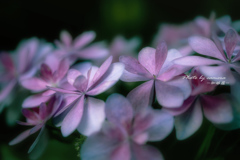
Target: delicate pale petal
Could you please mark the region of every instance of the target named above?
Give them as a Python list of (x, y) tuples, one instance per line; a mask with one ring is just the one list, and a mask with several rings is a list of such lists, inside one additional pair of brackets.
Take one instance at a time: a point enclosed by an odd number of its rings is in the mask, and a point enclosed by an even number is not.
[(232, 30), (234, 29), (229, 29), (226, 34), (224, 40), (225, 45), (228, 58), (229, 59), (231, 59), (233, 52), (238, 42), (238, 36), (236, 32), (237, 31)]
[(47, 89), (47, 87), (45, 87), (49, 84), (45, 81), (44, 81), (41, 79), (33, 77), (34, 78), (31, 78), (24, 80), (21, 81), (21, 85), (27, 89), (34, 91), (42, 91)]
[(14, 145), (22, 141), (28, 137), (29, 135), (30, 137), (30, 133), (31, 129), (27, 130), (22, 133), (15, 138), (11, 141), (10, 140), (9, 145)]
[(84, 111), (83, 116), (80, 123), (78, 127), (78, 130), (80, 133), (85, 135), (88, 136), (94, 133), (95, 132), (100, 130), (103, 122), (104, 122), (105, 118), (105, 113), (104, 111), (105, 105), (104, 101), (89, 97), (88, 97), (84, 106)]
[(153, 75), (157, 74), (155, 72), (155, 65), (156, 67), (155, 60), (155, 54), (156, 50), (154, 48), (146, 47), (144, 48), (139, 52), (138, 59), (142, 66), (143, 66)]
[(117, 63), (113, 63), (109, 68), (102, 78), (96, 83), (95, 84), (92, 89), (87, 92), (88, 95), (97, 95), (103, 92), (113, 86), (120, 78), (122, 74), (124, 69), (124, 65), (122, 63), (118, 62)]
[(152, 77), (152, 75), (139, 63), (136, 59), (129, 56), (121, 56), (119, 59), (119, 61), (123, 63), (125, 65), (125, 69), (126, 71), (139, 76), (146, 77)]
[(14, 64), (12, 58), (9, 54), (10, 53), (0, 53), (0, 58), (1, 66), (2, 64), (4, 68), (5, 66), (6, 70), (8, 70), (10, 72), (12, 72), (14, 69)]
[(82, 59), (91, 59), (95, 60), (95, 59), (97, 60), (101, 58), (108, 57), (106, 56), (110, 53), (109, 52), (106, 48), (104, 44), (100, 43), (97, 43), (93, 44), (77, 52), (76, 55), (77, 56)]
[(106, 117), (109, 121), (113, 123), (124, 127), (130, 124), (132, 124), (131, 123), (133, 116), (133, 111), (132, 107), (130, 103), (126, 98), (119, 94), (113, 94), (107, 99), (106, 103), (105, 114), (106, 112)]
[(159, 151), (159, 150), (151, 146), (145, 145), (139, 145), (135, 143), (130, 144), (132, 145), (132, 150), (133, 154), (132, 156), (132, 160), (164, 160), (163, 156), (162, 155)]
[(233, 119), (233, 115), (230, 101), (228, 100), (226, 96), (222, 95), (213, 96), (205, 95), (203, 96), (201, 96), (201, 102), (206, 118), (212, 122), (217, 124), (222, 123), (227, 123), (232, 121)]
[(148, 77), (137, 75), (139, 74), (134, 74), (125, 70), (124, 70), (122, 75), (120, 79), (125, 82), (130, 82), (145, 81), (152, 79), (150, 78), (146, 78)]
[(73, 46), (76, 48), (80, 48), (86, 45), (92, 41), (93, 41), (93, 40), (96, 36), (95, 32), (91, 31), (87, 31), (89, 32), (85, 32), (80, 35), (77, 37), (76, 38), (73, 43)]
[(87, 89), (88, 81), (85, 76), (81, 75), (77, 77), (74, 82), (73, 85), (77, 90), (83, 92)]
[(154, 81), (152, 80), (149, 81), (144, 83), (132, 90), (127, 96), (132, 105), (135, 110), (139, 110), (139, 109), (147, 107), (152, 105), (153, 97), (154, 85)]
[(162, 140), (168, 136), (171, 132), (173, 129), (173, 125), (174, 121), (173, 117), (166, 112), (165, 111), (157, 110), (152, 110), (152, 114), (151, 114), (153, 118), (152, 123), (151, 123), (149, 128), (145, 131), (148, 133), (148, 141), (157, 141)]
[(52, 90), (48, 90), (44, 92), (40, 95), (45, 96), (50, 96), (56, 93), (56, 92)]
[(44, 128), (44, 124), (42, 123), (40, 124), (39, 124), (35, 126), (31, 129), (30, 134), (33, 134), (40, 130), (43, 126)]
[(40, 120), (40, 117), (36, 114), (37, 113), (28, 109), (22, 109), (22, 113), (27, 119), (35, 122)]
[(198, 36), (194, 36), (189, 38), (189, 43), (195, 52), (196, 51), (198, 53), (208, 56), (217, 58), (222, 60), (225, 61), (225, 59), (218, 49), (214, 43), (214, 42), (207, 38)]
[(37, 95), (30, 96), (23, 101), (22, 107), (25, 108), (30, 108), (39, 106), (41, 103), (44, 103), (48, 101), (51, 97), (51, 95), (49, 96), (44, 96), (41, 94), (35, 94)]
[(160, 81), (155, 81), (156, 97), (159, 103), (160, 104), (165, 107), (169, 108), (173, 108), (180, 107), (183, 103), (185, 98), (184, 96), (184, 92), (178, 87), (171, 85), (168, 84)]
[[(78, 71), (83, 75), (86, 77), (87, 77), (87, 74), (90, 69), (91, 69), (92, 65), (92, 63), (88, 62), (82, 62), (84, 63), (80, 63), (73, 66), (72, 69), (76, 69)], [(76, 73), (78, 74), (77, 71)]]
[(215, 60), (211, 59), (198, 56), (184, 56), (186, 57), (179, 58), (173, 61), (176, 64), (186, 66), (193, 66), (191, 67), (200, 66), (208, 65), (219, 64), (223, 64), (223, 62), (218, 60)]
[(13, 80), (8, 84), (7, 85), (2, 91), (1, 89), (0, 96), (0, 103), (5, 99), (6, 99), (13, 89), (17, 82), (15, 81), (17, 80)]
[(45, 103), (41, 103), (39, 109), (39, 115), (43, 121), (48, 115), (47, 109), (48, 111), (47, 107), (48, 108)]
[(199, 70), (206, 78), (207, 79), (211, 81), (220, 82), (224, 81), (229, 84), (234, 84), (236, 81), (234, 77), (231, 72), (230, 67), (226, 65), (223, 65), (219, 66), (203, 66), (199, 67)]
[(70, 84), (73, 85), (73, 83), (74, 83), (76, 78), (81, 75), (82, 75), (81, 72), (77, 71), (79, 70), (74, 69), (70, 69), (67, 74), (67, 79)]
[(49, 66), (44, 63), (41, 65), (40, 71), (41, 75), (41, 76), (45, 81), (49, 81), (52, 80), (52, 75), (53, 77), (52, 72), (50, 67), (49, 69)]
[(66, 74), (69, 69), (69, 61), (68, 63), (67, 59), (63, 59), (59, 64), (57, 71), (56, 70), (54, 77), (55, 75), (56, 80), (62, 80), (62, 79)]
[(227, 60), (227, 58), (224, 52), (222, 43), (219, 38), (215, 33), (211, 33), (213, 34), (212, 37), (213, 40), (216, 46), (222, 55), (222, 58), (223, 56), (226, 62)]
[(68, 33), (70, 32), (64, 31), (63, 30), (60, 34), (60, 37), (61, 41), (65, 44), (63, 45), (70, 46), (72, 42), (72, 36)]
[(68, 90), (63, 89), (54, 87), (51, 87), (47, 86), (47, 88), (57, 92), (69, 94), (76, 94), (81, 95), (81, 93), (79, 92)]
[(123, 142), (112, 151), (110, 158), (112, 160), (131, 160), (131, 152), (130, 145), (128, 141), (124, 141), (126, 142)]
[(68, 113), (64, 119), (61, 126), (61, 131), (63, 136), (66, 137), (68, 136), (76, 129), (80, 122), (81, 121), (84, 108), (84, 96), (81, 96), (77, 102), (76, 102), (74, 106)]
[(201, 107), (199, 100), (196, 100), (196, 102), (193, 102), (188, 110), (182, 114), (175, 117), (175, 121), (176, 135), (178, 140), (183, 140), (189, 137), (197, 131), (200, 127), (202, 123), (203, 119)]
[(165, 61), (167, 57), (168, 52), (167, 45), (165, 42), (160, 42), (157, 47), (156, 49), (155, 58), (155, 74), (157, 75), (159, 72)]

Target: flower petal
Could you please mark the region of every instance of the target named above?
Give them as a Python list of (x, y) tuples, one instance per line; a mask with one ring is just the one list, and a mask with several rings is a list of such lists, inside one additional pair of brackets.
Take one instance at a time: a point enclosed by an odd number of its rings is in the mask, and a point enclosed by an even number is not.
[(77, 90), (83, 92), (87, 89), (88, 81), (85, 76), (81, 75), (77, 77), (74, 82), (73, 85)]
[(93, 41), (96, 36), (95, 32), (91, 31), (87, 31), (89, 32), (85, 32), (80, 35), (77, 37), (76, 38), (73, 43), (73, 46), (76, 48), (80, 48), (86, 45), (92, 41)]
[(82, 75), (81, 72), (77, 71), (79, 70), (74, 69), (70, 69), (67, 74), (67, 79), (70, 84), (73, 85), (73, 83), (74, 83), (76, 78), (81, 75)]
[(22, 141), (28, 137), (29, 135), (30, 137), (30, 133), (31, 129), (30, 129), (28, 130), (27, 130), (23, 132), (11, 141), (10, 140), (9, 145), (14, 145)]
[(30, 90), (38, 92), (41, 91), (48, 89), (47, 88), (46, 86), (49, 84), (45, 81), (44, 81), (41, 79), (34, 77), (32, 78), (26, 79), (21, 81), (21, 85), (25, 88)]
[(162, 42), (160, 42), (157, 47), (156, 49), (155, 58), (155, 74), (157, 75), (159, 72), (165, 61), (167, 57), (168, 52), (167, 45), (164, 41)]
[(26, 98), (23, 102), (22, 107), (25, 108), (30, 108), (39, 106), (41, 103), (44, 103), (48, 101), (51, 97), (51, 95), (49, 96), (42, 96), (42, 94), (35, 94), (37, 95), (30, 96)]
[(88, 136), (94, 133), (95, 132), (100, 130), (103, 122), (104, 122), (105, 118), (105, 114), (104, 109), (105, 109), (105, 105), (104, 101), (100, 100), (90, 97), (88, 97), (84, 106), (84, 111), (83, 116), (80, 123), (78, 127), (78, 130), (80, 133), (85, 135)]
[(178, 140), (183, 140), (189, 137), (197, 131), (200, 127), (202, 123), (203, 119), (201, 107), (199, 100), (195, 100), (197, 101), (193, 102), (188, 110), (182, 114), (175, 117), (175, 124), (176, 132), (176, 136)]
[(129, 145), (128, 141), (124, 141), (126, 142), (123, 142), (114, 149), (111, 154), (110, 159), (113, 160), (131, 160), (131, 154), (130, 143)]
[(120, 79), (125, 82), (130, 82), (145, 81), (152, 79), (150, 78), (148, 78), (144, 76), (142, 76), (138, 74), (134, 74), (125, 70), (124, 70), (122, 75)]
[(186, 57), (179, 58), (173, 61), (176, 64), (186, 66), (193, 66), (191, 67), (200, 66), (208, 65), (219, 64), (223, 64), (224, 62), (217, 60), (215, 60), (211, 59), (198, 56), (184, 56)]
[(72, 36), (68, 33), (70, 32), (65, 31), (61, 31), (60, 36), (61, 41), (65, 44), (63, 45), (70, 46), (72, 42)]
[(237, 31), (232, 30), (234, 29), (229, 29), (226, 34), (224, 40), (225, 45), (226, 49), (226, 54), (227, 52), (228, 59), (231, 59), (233, 52), (238, 42), (238, 36), (236, 32)]
[(214, 57), (221, 60), (225, 61), (225, 59), (218, 49), (214, 43), (214, 42), (207, 38), (198, 36), (194, 36), (189, 38), (189, 43), (195, 52), (200, 53), (200, 54), (212, 57)]
[(17, 82), (16, 80), (12, 80), (11, 82), (10, 80), (10, 84), (9, 82), (3, 90), (1, 90), (0, 95), (0, 103), (8, 97), (8, 96), (11, 92), (15, 86)]
[(138, 59), (142, 66), (146, 68), (152, 75), (155, 75), (156, 74), (155, 71), (156, 66), (155, 61), (155, 54), (156, 50), (154, 48), (146, 47), (144, 48), (140, 51), (138, 55)]
[(81, 121), (84, 108), (84, 96), (81, 96), (78, 101), (77, 101), (73, 107), (68, 113), (64, 119), (61, 126), (61, 131), (63, 136), (66, 137), (68, 136), (76, 129), (80, 122)]

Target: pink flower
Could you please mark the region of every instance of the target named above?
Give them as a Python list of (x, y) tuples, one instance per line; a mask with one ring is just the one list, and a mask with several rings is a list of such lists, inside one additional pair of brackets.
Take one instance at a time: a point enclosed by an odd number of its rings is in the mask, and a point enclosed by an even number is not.
[(73, 40), (71, 35), (66, 31), (62, 31), (60, 35), (60, 41), (57, 41), (55, 42), (58, 48), (54, 53), (59, 56), (64, 58), (68, 58), (72, 64), (77, 58), (86, 59), (97, 59), (102, 58), (107, 56), (108, 52), (108, 50), (104, 47), (103, 43), (97, 43), (90, 45), (89, 45), (94, 39), (96, 35), (95, 36), (95, 32), (91, 31), (85, 32), (80, 35)]
[(216, 95), (211, 95), (203, 94), (215, 90), (216, 85), (210, 83), (212, 82), (207, 79), (203, 80), (205, 77), (200, 74), (199, 68), (194, 68), (189, 76), (194, 77), (199, 77), (196, 79), (191, 79), (192, 92), (190, 98), (186, 99), (181, 107), (175, 108), (163, 108), (167, 111), (176, 116), (175, 119), (176, 135), (179, 140), (182, 140), (187, 138), (196, 132), (200, 127), (202, 123), (203, 119), (203, 113), (207, 119), (211, 122), (216, 125), (229, 124), (233, 119), (233, 113), (230, 101), (229, 100), (228, 95), (224, 94)]
[(129, 101), (124, 97), (118, 94), (113, 94), (107, 99), (106, 104), (105, 113), (108, 120), (103, 126), (102, 130), (88, 137), (88, 139), (84, 143), (80, 155), (83, 160), (111, 160), (115, 159), (124, 160), (129, 160), (133, 159), (138, 160), (158, 160), (163, 159), (162, 155), (158, 150), (153, 147), (144, 144), (148, 141), (157, 141), (162, 140), (170, 134), (173, 128), (173, 117), (166, 113), (160, 110), (154, 110), (149, 107), (145, 108), (139, 112), (135, 113), (133, 108)]
[(172, 64), (172, 60), (173, 60), (182, 56), (177, 50), (173, 49), (168, 51), (166, 44), (163, 42), (158, 45), (157, 49), (152, 48), (148, 47), (142, 49), (138, 56), (138, 60), (127, 56), (121, 56), (119, 61), (125, 64), (125, 69), (123, 74), (121, 80), (128, 82), (143, 81), (147, 81), (131, 91), (127, 96), (131, 102), (134, 107), (148, 106), (152, 104), (154, 92), (156, 93), (156, 97), (159, 103), (164, 106), (171, 108), (181, 106), (184, 100), (190, 95), (191, 89), (188, 80), (182, 78), (182, 76), (177, 76), (188, 70), (189, 68), (184, 67)]
[(23, 115), (27, 118), (26, 122), (18, 122), (19, 124), (27, 126), (34, 126), (34, 127), (25, 131), (19, 135), (10, 142), (9, 141), (9, 145), (14, 145), (21, 142), (22, 141), (31, 135), (35, 133), (40, 130), (40, 132), (38, 136), (34, 142), (31, 146), (28, 152), (30, 153), (38, 143), (42, 137), (43, 139), (45, 135), (44, 131), (46, 122), (52, 117), (59, 105), (61, 101), (59, 101), (59, 99), (52, 98), (48, 104), (48, 106), (45, 105), (47, 104), (41, 103), (41, 104), (39, 108), (26, 109), (22, 109), (22, 111)]
[(101, 66), (100, 68), (93, 66), (84, 74), (74, 69), (69, 70), (67, 77), (69, 82), (75, 89), (74, 91), (60, 88), (48, 87), (56, 92), (60, 92), (65, 94), (65, 104), (62, 108), (56, 115), (56, 119), (61, 119), (56, 121), (62, 121), (61, 125), (61, 129), (63, 136), (67, 136), (71, 134), (77, 127), (79, 132), (86, 135), (89, 135), (96, 131), (100, 129), (101, 125), (105, 118), (104, 109), (104, 101), (100, 100), (91, 97), (89, 96), (94, 96), (99, 94), (103, 92), (115, 84), (121, 76), (125, 66), (121, 63), (117, 63), (111, 64), (112, 60), (112, 57), (109, 57)]
[[(238, 52), (239, 48), (237, 44), (239, 41), (238, 35), (235, 30), (231, 29), (226, 33), (224, 40), (224, 46), (216, 36), (213, 36), (214, 43), (211, 39), (206, 38), (197, 36), (192, 37), (189, 39), (189, 43), (193, 49), (193, 50), (202, 55), (217, 59), (217, 60), (202, 57), (198, 56), (188, 56), (181, 58), (175, 60), (174, 63), (179, 65), (190, 66), (201, 66), (200, 71), (204, 76), (209, 77), (225, 77), (225, 81), (230, 82), (228, 83), (233, 84), (235, 83), (235, 79), (232, 73), (231, 68), (235, 69), (239, 74), (240, 72), (240, 67), (238, 63), (240, 59), (240, 52)], [(218, 66), (206, 66), (208, 65), (212, 65), (214, 64), (218, 64)], [(219, 81), (219, 79), (213, 79), (213, 81)]]

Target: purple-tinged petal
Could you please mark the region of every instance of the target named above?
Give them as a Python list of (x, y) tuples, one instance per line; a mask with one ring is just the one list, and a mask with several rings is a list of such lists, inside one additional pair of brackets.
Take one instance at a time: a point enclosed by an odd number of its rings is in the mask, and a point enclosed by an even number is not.
[(4, 68), (5, 66), (6, 70), (10, 71), (8, 72), (13, 72), (14, 70), (14, 65), (13, 61), (11, 57), (8, 53), (0, 53), (0, 61)]
[(46, 120), (44, 119), (48, 116), (47, 107), (45, 103), (41, 103), (39, 109), (39, 115), (43, 121), (44, 120)]
[(17, 82), (16, 80), (13, 80), (9, 83), (8, 83), (6, 87), (2, 90), (1, 89), (0, 96), (0, 102), (1, 102), (8, 97), (8, 96), (11, 92), (15, 86)]
[(208, 56), (218, 58), (216, 59), (220, 59), (224, 61), (225, 61), (225, 59), (214, 43), (214, 42), (207, 38), (198, 36), (194, 36), (189, 38), (189, 43), (195, 52), (200, 53), (200, 54)]
[(146, 47), (144, 48), (139, 52), (138, 59), (141, 65), (145, 67), (152, 75), (155, 75), (156, 74), (155, 71), (156, 66), (155, 61), (155, 54), (156, 50), (154, 48)]
[(29, 120), (30, 120), (34, 122), (41, 120), (40, 119), (39, 115), (37, 115), (37, 113), (28, 109), (22, 109), (22, 114)]
[(233, 52), (238, 42), (238, 36), (236, 32), (237, 31), (232, 30), (234, 29), (229, 29), (226, 34), (224, 40), (225, 45), (226, 49), (226, 54), (227, 52), (228, 59), (231, 59)]
[(184, 96), (184, 92), (178, 87), (171, 85), (168, 84), (160, 81), (155, 81), (155, 83), (156, 97), (160, 105), (161, 105), (168, 108), (173, 108), (180, 107), (183, 103), (185, 98)]
[(27, 130), (22, 133), (15, 138), (11, 141), (10, 140), (9, 145), (14, 145), (22, 141), (28, 137), (29, 135), (30, 137), (30, 133), (31, 129)]
[(48, 89), (47, 88), (46, 86), (49, 84), (47, 82), (41, 79), (34, 77), (32, 78), (26, 79), (21, 81), (21, 85), (25, 88), (30, 90), (38, 92), (41, 91)]
[(157, 75), (162, 67), (167, 57), (168, 52), (167, 45), (165, 42), (160, 42), (157, 47), (156, 49), (155, 58), (155, 74)]
[(99, 60), (99, 59), (107, 57), (107, 56), (109, 53), (109, 51), (105, 48), (104, 44), (100, 43), (97, 43), (93, 44), (79, 51), (75, 54), (76, 56), (82, 59), (88, 59)]
[(125, 69), (126, 71), (139, 76), (146, 77), (152, 77), (152, 75), (139, 63), (136, 59), (129, 56), (121, 56), (119, 59), (119, 61), (123, 63), (125, 65)]
[(106, 117), (109, 121), (113, 123), (121, 126), (125, 128), (126, 126), (127, 128), (129, 124), (130, 126), (133, 116), (133, 111), (132, 107), (130, 103), (126, 98), (119, 94), (112, 94), (107, 100), (105, 109)]
[(142, 84), (134, 89), (129, 93), (128, 93), (127, 97), (131, 103), (133, 107), (135, 110), (139, 110), (139, 109), (147, 107), (152, 105), (153, 98), (153, 94), (154, 88), (153, 88), (154, 83), (153, 79)]
[(55, 73), (55, 75), (54, 75), (57, 80), (61, 80), (66, 74), (69, 69), (69, 63), (67, 59), (63, 59), (59, 64), (57, 71)]
[(68, 33), (70, 32), (64, 31), (63, 30), (60, 34), (60, 38), (61, 40), (64, 44), (65, 45), (68, 47), (71, 45), (72, 41), (72, 36)]
[(81, 75), (82, 75), (81, 72), (77, 71), (79, 70), (74, 69), (70, 69), (67, 74), (67, 79), (70, 84), (73, 85), (73, 83), (74, 83), (76, 78)]
[(224, 62), (217, 60), (215, 60), (211, 59), (198, 56), (184, 56), (186, 57), (179, 58), (173, 61), (176, 64), (186, 66), (193, 66), (191, 67), (200, 66), (208, 65), (219, 64), (223, 64)]
[(39, 124), (35, 126), (30, 130), (30, 134), (33, 134), (40, 130), (40, 129), (44, 127), (44, 124), (42, 123), (40, 124)]
[(201, 107), (199, 100), (196, 100), (190, 107), (187, 111), (182, 114), (175, 117), (175, 124), (176, 132), (176, 136), (178, 140), (183, 140), (189, 137), (197, 131), (200, 127), (202, 123), (203, 119)]
[(37, 95), (30, 96), (24, 100), (23, 104), (22, 105), (23, 108), (30, 108), (39, 106), (41, 103), (44, 103), (48, 101), (51, 97), (52, 96), (44, 96), (41, 94), (35, 94)]
[(77, 90), (83, 92), (87, 89), (88, 81), (85, 76), (81, 75), (77, 77), (74, 82), (73, 85)]
[(52, 90), (48, 90), (44, 92), (40, 95), (45, 96), (50, 96), (56, 93), (56, 92)]
[(232, 73), (229, 66), (225, 65), (222, 65), (218, 66), (203, 66), (199, 67), (199, 71), (209, 80), (217, 82), (221, 82), (224, 81), (229, 84), (234, 84), (236, 81), (233, 75), (232, 74)]
[(132, 160), (164, 160), (164, 159), (161, 153), (155, 148), (151, 146), (145, 145), (139, 145), (135, 143), (131, 143), (132, 149)]
[(73, 46), (76, 48), (80, 48), (86, 45), (92, 41), (93, 41), (96, 36), (95, 32), (91, 31), (87, 31), (89, 32), (85, 32), (80, 35), (77, 37), (76, 38), (73, 43)]
[(131, 160), (131, 152), (130, 145), (128, 141), (124, 141), (126, 142), (123, 142), (116, 147), (112, 152), (110, 158), (112, 160)]
[(227, 123), (232, 121), (233, 119), (233, 115), (230, 101), (228, 100), (226, 95), (220, 95), (214, 96), (204, 95), (202, 96), (201, 97), (201, 103), (203, 108), (204, 114), (208, 120), (212, 122), (213, 123), (219, 124), (220, 123)]
[(148, 78), (144, 76), (142, 76), (138, 74), (134, 74), (125, 70), (124, 70), (122, 75), (120, 79), (125, 82), (130, 82), (145, 81), (152, 79), (150, 78)]
[(72, 69), (76, 69), (78, 71), (83, 75), (86, 77), (87, 77), (87, 74), (90, 69), (91, 69), (92, 65), (92, 63), (88, 62), (82, 62), (84, 63), (80, 63), (78, 64), (73, 66)]
[(227, 60), (227, 58), (224, 52), (222, 43), (215, 33), (213, 33), (212, 38), (216, 46), (222, 55), (222, 58), (223, 56), (226, 62)]
[(41, 66), (40, 70), (41, 76), (45, 81), (49, 81), (52, 80), (53, 75), (52, 74), (51, 68), (47, 65), (46, 65), (44, 62)]
[(83, 111), (84, 109), (84, 96), (81, 96), (78, 101), (77, 101), (73, 107), (68, 113), (64, 119), (61, 126), (61, 131), (63, 136), (66, 137), (68, 136), (77, 129), (77, 127), (79, 124), (82, 118)]
[(105, 110), (105, 105), (104, 101), (89, 97), (88, 97), (84, 106), (84, 111), (83, 116), (80, 123), (78, 127), (78, 131), (82, 134), (88, 136), (100, 130), (105, 119), (105, 115), (104, 108)]
[(152, 114), (151, 114), (153, 119), (152, 122), (149, 127), (146, 131), (148, 134), (148, 141), (157, 141), (162, 140), (168, 136), (171, 132), (173, 129), (174, 120), (172, 116), (167, 113), (167, 112), (159, 110), (152, 110)]
[(63, 89), (54, 87), (51, 87), (47, 86), (48, 89), (58, 92), (68, 94), (76, 94), (81, 95), (81, 93), (79, 92), (68, 90)]
[(114, 85), (120, 78), (122, 74), (124, 69), (124, 65), (122, 63), (118, 62), (112, 64), (104, 75), (98, 82), (94, 84), (95, 85), (90, 87), (93, 88), (86, 93), (89, 95), (97, 95), (105, 91)]
[(53, 54), (49, 54), (51, 55), (48, 55), (44, 61), (45, 64), (51, 69), (52, 73), (56, 72), (57, 71), (60, 64), (60, 60), (62, 60), (60, 58)]
[(233, 56), (232, 62), (236, 62), (240, 60), (240, 51), (238, 51), (236, 55), (235, 56), (234, 58)]

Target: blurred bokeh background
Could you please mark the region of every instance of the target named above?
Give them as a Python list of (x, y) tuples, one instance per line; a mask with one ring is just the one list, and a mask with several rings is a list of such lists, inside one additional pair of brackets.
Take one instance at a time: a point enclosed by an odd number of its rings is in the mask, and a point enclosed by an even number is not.
[[(17, 45), (22, 39), (29, 38), (34, 36), (45, 39), (50, 42), (59, 38), (59, 34), (62, 29), (67, 30), (75, 37), (84, 31), (93, 30), (98, 34), (96, 40), (105, 40), (109, 42), (117, 35), (121, 34), (128, 38), (135, 36), (139, 36), (142, 40), (142, 46), (146, 46), (151, 44), (153, 38), (157, 31), (160, 24), (165, 23), (181, 24), (181, 23), (193, 20), (197, 16), (201, 15), (208, 18), (213, 10), (218, 18), (227, 14), (231, 16), (233, 21), (240, 19), (239, 6), (234, 0), (207, 0), (195, 1), (147, 0), (102, 0), (74, 1), (70, 0), (66, 1), (52, 0), (30, 1), (8, 0), (6, 1), (0, 1), (0, 50), (14, 50)], [(160, 144), (153, 144), (159, 146), (167, 160), (171, 160), (177, 157), (181, 159), (192, 159), (202, 147), (204, 152), (206, 146), (209, 153), (216, 154), (225, 151), (229, 148), (233, 148), (229, 154), (225, 156), (214, 156), (212, 160), (233, 159), (237, 156), (240, 149), (238, 139), (240, 139), (240, 132), (236, 131), (230, 132), (217, 130), (215, 139), (205, 133), (213, 126), (206, 121), (199, 132), (184, 142), (171, 141), (176, 137), (174, 132), (165, 141)], [(4, 111), (0, 116), (1, 129), (0, 134), (0, 159), (7, 160), (17, 160), (28, 159), (27, 154), (27, 149), (32, 141), (27, 142), (23, 145), (19, 145), (15, 147), (9, 147), (6, 143), (22, 131), (22, 127), (11, 128), (5, 124)], [(57, 140), (53, 139), (48, 146), (47, 150), (41, 158), (45, 160), (48, 159), (52, 160), (56, 159), (60, 160), (69, 159), (73, 160), (78, 159), (74, 144), (72, 143), (62, 143)], [(218, 145), (219, 138), (223, 135), (228, 138), (221, 142), (223, 148), (217, 149), (207, 141), (204, 145), (201, 145), (205, 138), (213, 139), (211, 143)]]

